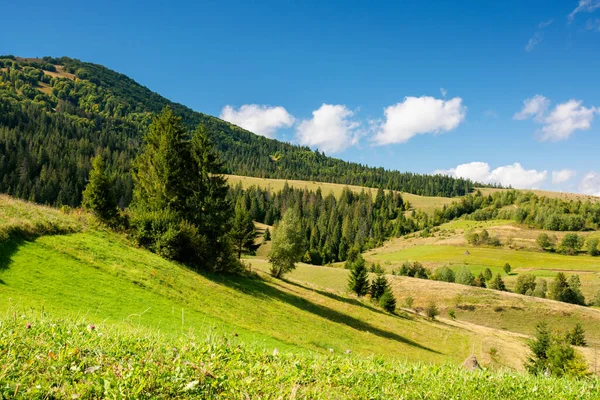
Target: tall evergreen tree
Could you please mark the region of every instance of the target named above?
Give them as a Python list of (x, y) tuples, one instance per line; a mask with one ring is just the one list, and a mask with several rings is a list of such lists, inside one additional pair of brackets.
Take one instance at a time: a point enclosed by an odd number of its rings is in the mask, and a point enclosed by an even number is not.
[(367, 294), (369, 290), (369, 286), (368, 273), (365, 261), (363, 257), (359, 254), (354, 262), (351, 262), (349, 279), (348, 282), (348, 288), (359, 296), (363, 296)]
[(238, 259), (240, 259), (242, 252), (250, 250), (254, 244), (254, 240), (256, 236), (256, 231), (250, 215), (241, 202), (238, 201), (235, 208), (235, 212), (232, 224), (232, 228), (230, 232), (230, 236), (235, 249), (237, 251)]
[(373, 299), (378, 300), (383, 295), (385, 291), (389, 289), (389, 285), (387, 280), (384, 274), (379, 273), (373, 281), (369, 289), (369, 293)]
[(92, 160), (92, 170), (90, 171), (89, 182), (83, 193), (83, 200), (82, 204), (84, 208), (92, 212), (101, 220), (106, 223), (114, 223), (116, 217), (118, 213), (117, 204), (115, 198), (111, 180), (107, 174), (103, 157), (99, 155)]

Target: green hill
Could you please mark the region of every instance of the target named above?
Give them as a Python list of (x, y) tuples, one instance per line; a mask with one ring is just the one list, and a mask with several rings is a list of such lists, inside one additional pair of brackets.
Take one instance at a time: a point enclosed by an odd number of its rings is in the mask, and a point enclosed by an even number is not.
[(153, 115), (169, 105), (190, 130), (203, 123), (221, 155), (225, 173), (269, 178), (296, 179), (385, 188), (429, 196), (460, 196), (472, 190), (474, 184), (467, 180), (389, 171), (329, 157), (320, 152), (259, 136), (217, 118), (194, 111), (182, 105), (169, 101), (125, 76), (102, 66), (65, 57), (59, 58), (27, 59), (0, 55), (0, 192), (41, 203), (74, 206), (79, 204), (90, 167), (90, 158), (100, 151), (110, 165), (116, 180), (116, 189), (122, 207), (130, 203), (132, 183), (129, 173), (130, 162), (139, 150), (141, 139)]

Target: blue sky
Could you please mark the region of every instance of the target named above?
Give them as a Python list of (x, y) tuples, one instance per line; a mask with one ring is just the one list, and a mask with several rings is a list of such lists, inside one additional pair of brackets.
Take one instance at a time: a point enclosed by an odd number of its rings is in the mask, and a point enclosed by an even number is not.
[(0, 53), (24, 56), (64, 55), (102, 64), (127, 75), (164, 96), (199, 111), (219, 116), (264, 135), (325, 150), (330, 155), (375, 166), (425, 173), (440, 171), (484, 181), (498, 181), (506, 185), (600, 194), (600, 78), (600, 0), (498, 2), (464, 1), (269, 1), (93, 2), (43, 2), (35, 1), (4, 3)]

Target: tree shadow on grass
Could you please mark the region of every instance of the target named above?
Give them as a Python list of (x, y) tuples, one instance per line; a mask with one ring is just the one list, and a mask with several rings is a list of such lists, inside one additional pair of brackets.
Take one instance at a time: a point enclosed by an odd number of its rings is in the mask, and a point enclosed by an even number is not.
[[(0, 242), (0, 272), (8, 269), (11, 263), (12, 257), (13, 255), (23, 243), (25, 240), (21, 238), (16, 237), (12, 237), (4, 241)], [(0, 280), (0, 284), (5, 284), (4, 281)]]
[(384, 315), (390, 316), (391, 314), (386, 313), (383, 311), (374, 307), (364, 303), (356, 299), (346, 297), (338, 295), (334, 293), (308, 286), (302, 285), (300, 282), (283, 279), (285, 283), (307, 290), (312, 291), (320, 295), (325, 296), (331, 299), (351, 305), (365, 308), (371, 311)]
[(437, 354), (443, 354), (435, 350), (427, 347), (395, 333), (381, 329), (361, 320), (322, 305), (316, 304), (296, 295), (283, 291), (259, 278), (238, 277), (207, 274), (202, 275), (213, 281), (252, 296), (260, 298), (271, 298), (279, 300), (299, 309), (321, 317), (333, 322), (345, 325), (356, 330), (370, 333), (383, 338), (395, 341)]

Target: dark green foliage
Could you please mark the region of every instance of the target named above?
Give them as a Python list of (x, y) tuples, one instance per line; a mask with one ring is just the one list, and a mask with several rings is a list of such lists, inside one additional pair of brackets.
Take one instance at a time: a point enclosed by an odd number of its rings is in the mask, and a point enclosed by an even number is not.
[(574, 346), (579, 346), (583, 347), (587, 346), (587, 342), (585, 338), (585, 331), (583, 327), (580, 323), (577, 323), (573, 329), (566, 334), (566, 339), (568, 343)]
[(486, 280), (482, 272), (475, 278), (473, 285), (477, 287), (487, 288), (486, 287)]
[[(90, 159), (100, 150), (105, 156), (105, 160), (115, 179), (115, 194), (121, 208), (127, 206), (132, 198), (132, 182), (130, 174), (130, 163), (140, 151), (141, 140), (151, 121), (150, 116), (169, 106), (175, 114), (182, 117), (183, 126), (188, 130), (203, 125), (213, 140), (217, 151), (224, 163), (223, 172), (235, 174), (274, 178), (312, 180), (392, 189), (424, 195), (441, 196), (459, 196), (470, 192), (474, 186), (471, 181), (438, 175), (434, 176), (390, 171), (332, 158), (306, 147), (296, 146), (259, 136), (214, 117), (196, 112), (182, 105), (171, 102), (125, 76), (98, 65), (68, 58), (29, 60), (0, 56), (0, 63), (6, 70), (0, 72), (0, 156), (4, 158), (0, 166), (0, 191), (22, 198), (48, 204), (78, 206), (81, 202), (81, 195), (91, 168)], [(74, 73), (77, 78), (47, 76), (44, 71), (57, 71), (57, 64), (69, 73)], [(49, 86), (49, 93), (41, 92), (42, 84)]]
[(504, 272), (508, 275), (510, 275), (510, 273), (512, 269), (511, 265), (509, 263), (505, 263), (504, 267), (503, 268)]
[(381, 266), (379, 262), (375, 263), (371, 263), (369, 270), (371, 272), (379, 274), (383, 274), (385, 272)]
[(589, 238), (586, 243), (586, 249), (589, 255), (592, 256), (598, 256), (600, 253), (599, 245), (600, 243), (600, 239), (596, 238)]
[(536, 333), (535, 338), (528, 343), (531, 352), (525, 365), (527, 370), (531, 373), (536, 375), (547, 374), (559, 377), (564, 376), (582, 377), (588, 374), (586, 365), (583, 359), (568, 342), (565, 338), (557, 334), (553, 335), (545, 322), (540, 322), (536, 327)]
[(486, 282), (487, 281), (491, 280), (493, 276), (492, 271), (488, 268), (486, 268), (483, 274), (485, 278)]
[(465, 238), (469, 244), (476, 245), (483, 245), (498, 246), (501, 244), (499, 239), (496, 237), (490, 236), (488, 231), (484, 229), (479, 233), (472, 231), (470, 231), (465, 234)]
[(272, 240), (271, 239), (270, 229), (268, 228), (266, 228), (264, 232), (263, 238), (265, 242), (268, 241)]
[(455, 274), (453, 270), (448, 267), (444, 266), (436, 269), (432, 277), (432, 279), (439, 281), (449, 282), (451, 283), (455, 282)]
[(89, 182), (83, 193), (83, 207), (95, 214), (102, 221), (109, 224), (114, 224), (116, 218), (118, 214), (118, 210), (113, 189), (113, 183), (107, 174), (105, 163), (100, 154), (91, 161), (93, 166), (90, 172)]
[(475, 277), (474, 276), (468, 267), (464, 266), (460, 268), (456, 274), (456, 283), (462, 284), (465, 285), (470, 285), (468, 286), (474, 285), (475, 281)]
[(387, 280), (385, 276), (380, 272), (373, 281), (370, 286), (369, 291), (371, 298), (377, 300), (383, 295), (385, 291), (389, 289), (389, 285)]
[(234, 217), (232, 223), (232, 228), (229, 235), (236, 251), (239, 260), (243, 251), (251, 251), (254, 245), (254, 240), (256, 236), (256, 231), (250, 215), (241, 202), (236, 204)]
[(487, 287), (490, 289), (502, 291), (506, 291), (506, 287), (504, 282), (500, 274), (497, 274), (492, 280), (488, 282)]
[(570, 276), (568, 280), (563, 272), (559, 272), (551, 284), (549, 289), (548, 296), (549, 299), (560, 301), (573, 304), (585, 305), (585, 299), (580, 289), (580, 284), (579, 277), (575, 275)]
[(350, 269), (350, 272), (348, 282), (348, 286), (349, 290), (355, 293), (359, 296), (364, 296), (368, 293), (369, 289), (368, 270), (367, 272), (366, 264), (363, 257), (359, 254), (357, 258), (353, 261), (348, 261), (346, 268)]
[(401, 276), (405, 276), (418, 278), (423, 279), (429, 279), (431, 272), (422, 265), (421, 263), (417, 262), (412, 263), (408, 262), (404, 262), (397, 274)]
[(536, 287), (536, 277), (531, 274), (524, 273), (518, 275), (513, 292), (521, 294), (525, 294), (529, 291), (533, 292)]
[(575, 255), (583, 246), (584, 242), (584, 238), (574, 233), (567, 233), (563, 238), (560, 245), (559, 250), (562, 254)]
[(545, 279), (541, 278), (537, 278), (535, 282), (535, 288), (533, 292), (533, 296), (541, 298), (546, 298), (547, 290), (547, 282)]
[(391, 291), (388, 287), (383, 293), (379, 299), (379, 303), (382, 308), (387, 311), (391, 313), (394, 313), (396, 308), (396, 300)]
[(450, 319), (455, 320), (456, 318), (455, 310), (454, 309), (450, 309), (449, 311), (448, 309), (448, 315)]
[(296, 263), (299, 262), (305, 250), (305, 241), (302, 233), (300, 220), (298, 211), (290, 207), (286, 212), (282, 220), (278, 223), (274, 232), (270, 251), (268, 255), (269, 262), (271, 263), (271, 275), (277, 278), (282, 278), (284, 274), (289, 272), (296, 268)]
[(554, 246), (554, 242), (549, 236), (547, 233), (540, 233), (537, 238), (536, 241), (537, 244), (542, 250), (550, 248)]
[(180, 119), (167, 107), (161, 114), (155, 117), (145, 137), (146, 144), (142, 153), (136, 158), (134, 174), (135, 183), (132, 224), (135, 238), (139, 244), (167, 258), (183, 262), (198, 269), (222, 271), (238, 267), (232, 260), (228, 235), (230, 228), (231, 206), (226, 198), (228, 189), (225, 179), (219, 173), (220, 165), (202, 128), (197, 129), (190, 140)]
[(436, 304), (432, 302), (425, 308), (425, 313), (428, 318), (432, 320), (434, 320), (439, 314), (439, 310)]

